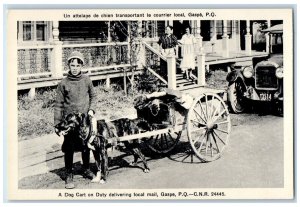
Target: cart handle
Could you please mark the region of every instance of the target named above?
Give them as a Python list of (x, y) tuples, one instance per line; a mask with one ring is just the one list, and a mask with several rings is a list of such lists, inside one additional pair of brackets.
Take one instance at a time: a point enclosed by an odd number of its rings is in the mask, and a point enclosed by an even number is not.
[(172, 89), (166, 89), (166, 91), (158, 92), (154, 92), (150, 94), (146, 95), (147, 100), (148, 99), (161, 97), (166, 95), (170, 95), (174, 96), (178, 98), (181, 98), (183, 93), (179, 91)]
[(161, 97), (166, 95), (168, 93), (164, 92), (154, 92), (150, 94), (147, 94), (146, 97), (148, 99)]
[(107, 139), (108, 143), (114, 143), (118, 142), (129, 141), (131, 140), (144, 138), (154, 136), (160, 134), (169, 133), (178, 132), (184, 130), (186, 126), (184, 125), (186, 124), (181, 124), (183, 125), (178, 125), (173, 128), (169, 127), (170, 128), (161, 129), (152, 131), (148, 131), (136, 134), (123, 136), (121, 137), (115, 137)]

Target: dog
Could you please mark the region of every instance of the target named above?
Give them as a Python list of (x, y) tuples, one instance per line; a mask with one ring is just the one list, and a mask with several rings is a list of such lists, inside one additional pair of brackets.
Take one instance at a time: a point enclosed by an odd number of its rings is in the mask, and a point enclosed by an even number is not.
[[(151, 130), (146, 121), (138, 119), (133, 119), (123, 118), (107, 122), (104, 120), (97, 120), (96, 125), (96, 134), (93, 128), (91, 118), (82, 113), (72, 113), (67, 115), (65, 119), (55, 126), (55, 132), (59, 135), (61, 134), (65, 135), (71, 130), (76, 131), (81, 139), (83, 145), (88, 146), (93, 152), (96, 164), (98, 170), (95, 177), (93, 178), (91, 182), (100, 182), (101, 184), (106, 183), (108, 176), (108, 158), (107, 149), (110, 145), (109, 144), (109, 139), (113, 139), (124, 136), (138, 133), (141, 131)], [(123, 141), (125, 147), (134, 155), (134, 161), (130, 164), (136, 166), (139, 157), (142, 161), (144, 166), (143, 171), (146, 173), (150, 172), (150, 169), (144, 156), (140, 148), (139, 140), (135, 139), (136, 140)]]

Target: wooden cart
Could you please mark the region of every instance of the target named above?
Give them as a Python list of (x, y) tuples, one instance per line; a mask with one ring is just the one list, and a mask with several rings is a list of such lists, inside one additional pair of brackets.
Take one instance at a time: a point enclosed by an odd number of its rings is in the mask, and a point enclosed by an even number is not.
[(146, 120), (152, 128), (152, 130), (122, 137), (118, 137), (118, 141), (125, 141), (135, 139), (143, 139), (151, 150), (157, 153), (167, 153), (174, 149), (183, 134), (184, 131), (186, 131), (189, 143), (194, 154), (200, 161), (208, 162), (218, 159), (221, 155), (228, 142), (231, 126), (230, 116), (226, 105), (220, 96), (214, 93), (204, 93), (196, 98), (192, 98), (192, 97), (177, 91), (169, 91), (165, 92), (157, 92), (143, 97), (136, 106), (138, 119)]

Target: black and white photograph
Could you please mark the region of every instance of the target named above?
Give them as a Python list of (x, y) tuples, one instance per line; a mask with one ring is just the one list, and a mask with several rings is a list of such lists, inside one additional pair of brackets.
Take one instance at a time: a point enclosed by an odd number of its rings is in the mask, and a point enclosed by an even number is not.
[(209, 199), (294, 199), (293, 74), (293, 17), (291, 8), (265, 9), (260, 7), (256, 9), (64, 9), (9, 10), (7, 19), (8, 32), (8, 83), (7, 90), (12, 92), (8, 99), (8, 108), (12, 116), (8, 118), (8, 157), (10, 161), (8, 167), (9, 199), (14, 200), (196, 200)]

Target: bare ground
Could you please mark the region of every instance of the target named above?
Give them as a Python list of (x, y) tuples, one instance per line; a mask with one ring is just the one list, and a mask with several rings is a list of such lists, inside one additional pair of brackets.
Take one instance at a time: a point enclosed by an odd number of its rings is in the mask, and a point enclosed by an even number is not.
[[(84, 179), (81, 175), (81, 167), (79, 160), (74, 164), (75, 178), (75, 184), (77, 189), (111, 189), (134, 188), (141, 189), (163, 188), (222, 187), (229, 188), (233, 187), (237, 188), (266, 187), (283, 187), (283, 118), (271, 115), (249, 114), (231, 115), (232, 123), (232, 132), (230, 138), (229, 145), (225, 150), (221, 158), (215, 161), (208, 163), (202, 163), (194, 159), (191, 163), (191, 157), (183, 157), (189, 151), (190, 147), (186, 137), (183, 137), (175, 150), (170, 154), (163, 156), (151, 153), (146, 147), (144, 151), (151, 170), (148, 174), (143, 173), (140, 162), (135, 168), (129, 165), (133, 158), (126, 150), (115, 150), (109, 152), (110, 159), (109, 163), (110, 169), (109, 180), (107, 184), (103, 185), (96, 183), (91, 183), (89, 179)], [(19, 188), (24, 189), (64, 189), (64, 168), (62, 167), (47, 173), (26, 177), (19, 180)], [(57, 164), (63, 166), (63, 159), (59, 159)], [(95, 166), (92, 162), (92, 170), (95, 170)], [(77, 158), (80, 157), (78, 152)]]

